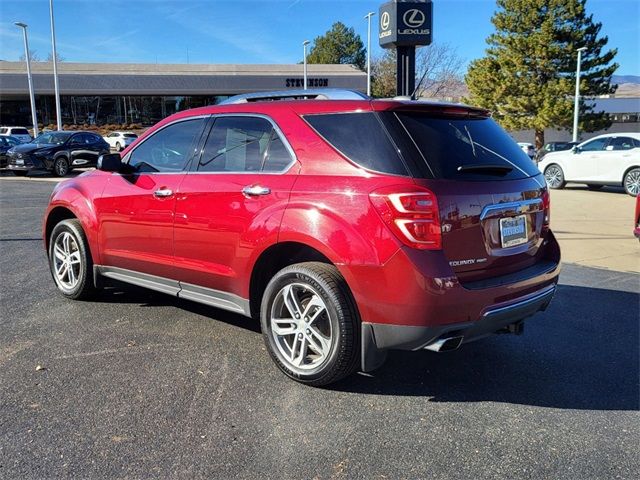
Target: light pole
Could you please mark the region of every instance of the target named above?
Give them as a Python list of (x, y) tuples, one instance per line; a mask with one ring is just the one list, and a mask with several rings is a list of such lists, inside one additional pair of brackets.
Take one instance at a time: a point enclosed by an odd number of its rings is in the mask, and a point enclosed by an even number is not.
[(57, 70), (57, 55), (56, 51), (55, 30), (54, 23), (53, 4), (53, 0), (49, 0), (50, 12), (51, 37), (52, 39), (52, 59), (53, 65), (54, 83), (56, 107), (57, 130), (62, 130), (62, 122), (60, 102), (60, 96), (58, 79)]
[(582, 47), (577, 50), (578, 54), (577, 58), (576, 83), (574, 105), (573, 133), (573, 142), (578, 142), (578, 125), (579, 107), (580, 85), (581, 63), (582, 56), (582, 52), (586, 50), (586, 47)]
[(364, 18), (368, 20), (367, 35), (367, 95), (370, 96), (371, 94), (371, 55), (370, 51), (371, 47), (371, 18), (376, 12), (369, 12)]
[(303, 43), (303, 76), (304, 90), (308, 89), (307, 88), (307, 52), (306, 54), (307, 45), (310, 44), (310, 41), (306, 40)]
[(37, 119), (35, 101), (35, 97), (32, 76), (30, 66), (30, 55), (28, 43), (27, 32), (27, 24), (20, 22), (15, 22), (14, 24), (19, 27), (23, 29), (23, 34), (25, 53), (25, 57), (27, 68), (28, 82), (30, 98), (32, 121), (33, 126), (34, 138), (38, 136), (38, 126)]

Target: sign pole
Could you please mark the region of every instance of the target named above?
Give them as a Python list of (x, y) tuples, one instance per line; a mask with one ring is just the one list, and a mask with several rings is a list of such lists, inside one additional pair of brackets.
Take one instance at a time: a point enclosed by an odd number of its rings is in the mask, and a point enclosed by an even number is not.
[(416, 46), (430, 45), (432, 41), (432, 32), (433, 10), (432, 0), (410, 0), (406, 1), (392, 0), (381, 5), (379, 11), (379, 43), (382, 48), (396, 48), (397, 59), (396, 72), (396, 96), (413, 97), (416, 83), (415, 66), (415, 56)]

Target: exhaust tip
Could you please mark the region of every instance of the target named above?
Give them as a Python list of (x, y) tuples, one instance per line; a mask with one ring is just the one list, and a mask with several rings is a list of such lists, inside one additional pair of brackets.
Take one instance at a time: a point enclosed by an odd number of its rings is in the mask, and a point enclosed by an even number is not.
[(458, 349), (462, 343), (464, 336), (453, 336), (451, 337), (443, 337), (428, 345), (424, 348), (435, 352), (439, 352), (450, 351)]

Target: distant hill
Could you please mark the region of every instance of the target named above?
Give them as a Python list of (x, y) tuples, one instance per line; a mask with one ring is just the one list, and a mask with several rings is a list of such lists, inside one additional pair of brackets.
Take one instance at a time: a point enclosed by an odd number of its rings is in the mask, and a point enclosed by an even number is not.
[(634, 75), (613, 75), (611, 79), (612, 83), (621, 85), (622, 84), (640, 84), (640, 76)]

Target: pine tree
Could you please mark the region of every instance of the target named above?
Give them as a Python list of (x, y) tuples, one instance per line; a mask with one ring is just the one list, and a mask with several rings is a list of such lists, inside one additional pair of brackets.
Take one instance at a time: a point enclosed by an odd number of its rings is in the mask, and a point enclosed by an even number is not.
[[(496, 119), (507, 129), (535, 129), (536, 148), (541, 148), (544, 143), (544, 129), (552, 127), (566, 130), (572, 126), (577, 48), (586, 47), (582, 55), (580, 93), (582, 98), (614, 93), (617, 86), (610, 83), (611, 77), (619, 65), (613, 62), (617, 49), (605, 50), (609, 38), (599, 35), (602, 24), (593, 21), (593, 16), (586, 13), (586, 0), (497, 0), (498, 10), (491, 19), (497, 31), (487, 39), (489, 46), (486, 57), (471, 62), (466, 78), (470, 93), (470, 103), (491, 109)], [(592, 131), (608, 127), (611, 123), (604, 112), (594, 112), (589, 103), (580, 100), (580, 131)]]
[(365, 66), (366, 58), (364, 45), (359, 35), (355, 32), (353, 28), (349, 28), (341, 22), (337, 22), (333, 24), (332, 28), (323, 35), (315, 38), (313, 46), (307, 56), (307, 62), (311, 64), (352, 64), (363, 70)]

